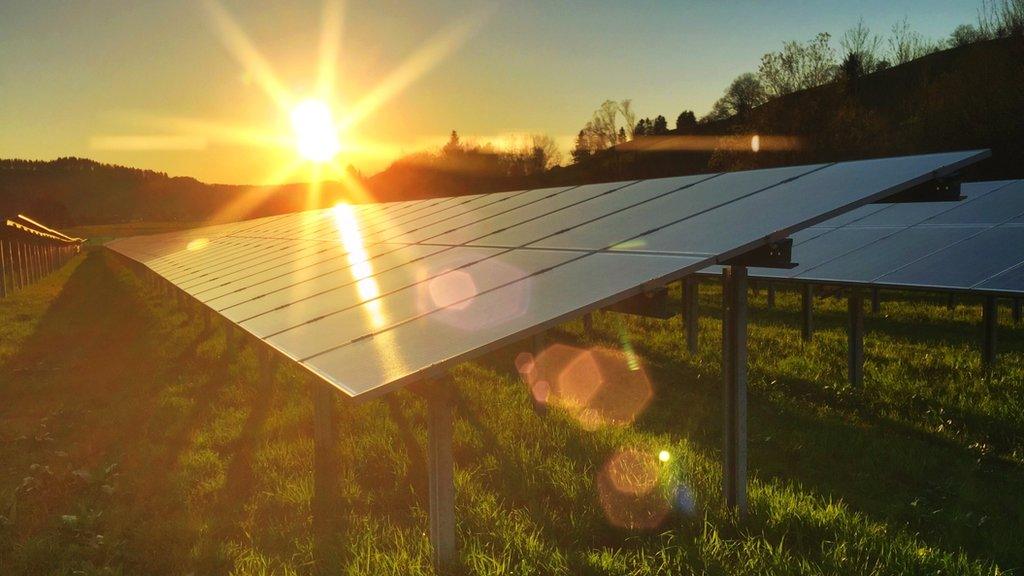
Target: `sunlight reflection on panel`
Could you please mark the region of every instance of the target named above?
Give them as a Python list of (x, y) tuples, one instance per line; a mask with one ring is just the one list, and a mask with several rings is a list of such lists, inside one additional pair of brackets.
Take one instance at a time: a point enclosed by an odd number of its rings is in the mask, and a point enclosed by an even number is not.
[[(350, 205), (342, 203), (335, 206), (332, 210), (336, 228), (345, 251), (350, 273), (354, 280), (357, 293), (364, 304), (361, 309), (368, 317), (373, 328), (378, 329), (387, 327), (389, 319), (383, 308), (380, 288), (374, 276), (374, 270), (364, 244), (355, 210)], [(399, 371), (405, 370), (405, 362), (401, 348), (395, 342), (394, 331), (383, 330), (374, 335), (374, 352), (380, 362), (387, 362)]]
[(652, 386), (643, 367), (632, 363), (630, 355), (623, 351), (599, 346), (584, 348), (557, 343), (546, 347), (537, 357), (516, 357), (517, 369), (524, 377), (535, 399), (565, 408), (585, 429), (593, 430), (606, 425), (629, 425), (645, 410), (653, 395)]
[(187, 244), (186, 249), (189, 251), (196, 251), (200, 250), (204, 248), (209, 244), (209, 240), (205, 238), (198, 238), (193, 240), (192, 240)]
[(336, 228), (343, 246), (347, 254), (347, 258), (352, 276), (355, 281), (358, 294), (363, 301), (367, 301), (364, 308), (369, 314), (372, 325), (376, 328), (384, 327), (387, 322), (379, 297), (380, 291), (376, 281), (373, 277), (373, 270), (367, 254), (353, 209), (347, 204), (338, 204), (333, 209)]
[[(528, 311), (532, 281), (528, 277), (521, 280), (525, 275), (521, 270), (509, 264), (491, 258), (478, 262), (469, 268), (462, 268), (421, 271), (422, 278), (417, 287), (417, 303), (421, 313), (438, 309), (437, 320), (466, 331), (473, 331), (502, 324), (522, 315)], [(485, 307), (474, 298), (478, 293), (478, 285), (485, 283), (492, 286), (511, 283), (501, 290), (505, 296), (500, 307)]]
[(671, 509), (670, 503), (664, 492), (660, 479), (661, 475), (661, 466), (656, 455), (634, 449), (625, 449), (614, 454), (606, 463), (598, 475), (596, 481), (600, 503), (607, 519), (612, 525), (629, 529), (655, 529), (665, 520)]

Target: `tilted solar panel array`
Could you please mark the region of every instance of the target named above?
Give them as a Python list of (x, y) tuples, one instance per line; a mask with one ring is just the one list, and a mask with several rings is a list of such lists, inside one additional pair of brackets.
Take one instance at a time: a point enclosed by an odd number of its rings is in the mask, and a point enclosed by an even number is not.
[(582, 312), (597, 308), (691, 273), (936, 176), (947, 174), (988, 156), (976, 151), (511, 192), (406, 202), (342, 206), (175, 233), (123, 239), (107, 244), (111, 249), (140, 262), (193, 297), (352, 396), (373, 396), (403, 384), (429, 377), (454, 364), (539, 331)]
[(1024, 180), (963, 184), (961, 201), (869, 205), (794, 234), (793, 260), (800, 265), (790, 270), (750, 268), (751, 277), (783, 278), (814, 282), (968, 291), (1010, 295), (1024, 294)]

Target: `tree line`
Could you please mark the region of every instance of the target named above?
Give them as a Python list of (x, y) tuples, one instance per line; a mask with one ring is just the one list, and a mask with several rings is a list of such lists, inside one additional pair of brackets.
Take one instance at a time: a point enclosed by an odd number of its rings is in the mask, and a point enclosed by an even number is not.
[[(894, 23), (885, 37), (872, 32), (862, 19), (839, 37), (840, 52), (833, 46), (831, 34), (823, 32), (804, 42), (794, 41), (785, 42), (780, 50), (764, 53), (756, 72), (745, 72), (736, 77), (706, 115), (698, 120), (692, 110), (684, 110), (677, 116), (674, 134), (698, 134), (702, 125), (734, 118), (741, 121), (754, 109), (771, 100), (793, 93), (836, 82), (851, 83), (864, 76), (919, 59), (933, 53), (989, 40), (1024, 36), (1024, 0), (983, 0), (978, 12), (977, 24), (960, 24), (945, 39), (932, 40), (913, 30), (906, 16)], [(586, 161), (602, 151), (638, 137), (670, 134), (666, 118), (662, 115), (637, 121), (629, 100), (607, 100), (593, 113), (592, 118), (578, 133), (570, 156), (575, 163)]]

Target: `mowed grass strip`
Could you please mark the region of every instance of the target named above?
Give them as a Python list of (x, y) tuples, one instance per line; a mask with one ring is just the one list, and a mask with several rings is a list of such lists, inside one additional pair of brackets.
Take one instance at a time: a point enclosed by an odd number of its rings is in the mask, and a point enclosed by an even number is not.
[[(658, 321), (599, 313), (589, 334), (575, 321), (552, 332), (549, 342), (629, 351), (653, 385), (653, 399), (629, 426), (597, 426), (562, 406), (536, 411), (514, 365), (524, 346), (510, 347), (457, 370), (455, 445), (460, 572), (472, 574), (876, 574), (909, 573), (985, 574), (1024, 567), (1024, 471), (1023, 330), (1005, 321), (1000, 328), (1000, 367), (987, 378), (979, 365), (980, 313), (971, 301), (948, 312), (943, 298), (911, 293), (890, 296), (879, 316), (868, 315), (866, 379), (861, 390), (845, 384), (845, 300), (819, 298), (814, 342), (800, 342), (798, 296), (780, 290), (774, 310), (764, 310), (764, 291), (751, 295), (750, 352), (750, 518), (741, 522), (722, 506), (720, 495), (719, 291), (710, 283), (702, 289), (701, 344), (697, 356), (687, 355), (680, 320)], [(312, 387), (319, 384), (291, 365), (275, 363), (269, 389), (259, 386), (260, 363), (253, 347), (234, 342), (229, 356), (222, 324), (206, 329), (201, 320), (149, 290), (112, 255), (99, 249), (81, 256), (47, 279), (0, 304), (0, 574), (309, 574), (316, 559), (333, 574), (432, 574), (427, 538), (424, 403), (408, 392), (356, 406), (337, 403), (340, 464), (335, 529), (326, 540), (314, 541), (312, 530)], [(648, 492), (609, 498), (607, 469), (625, 455), (655, 462)], [(650, 528), (623, 528), (623, 515), (639, 524), (656, 516)]]

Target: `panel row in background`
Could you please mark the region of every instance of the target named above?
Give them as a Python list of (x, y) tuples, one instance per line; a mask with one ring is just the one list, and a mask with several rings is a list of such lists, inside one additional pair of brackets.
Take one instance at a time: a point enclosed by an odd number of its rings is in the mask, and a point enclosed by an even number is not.
[[(928, 202), (866, 206), (794, 234), (793, 260), (799, 264), (793, 269), (750, 268), (751, 277), (787, 279), (806, 282), (970, 292), (1015, 296), (1024, 295), (1024, 180), (969, 183), (961, 185), (963, 200), (952, 202)], [(718, 270), (713, 267), (706, 271), (714, 275)]]

